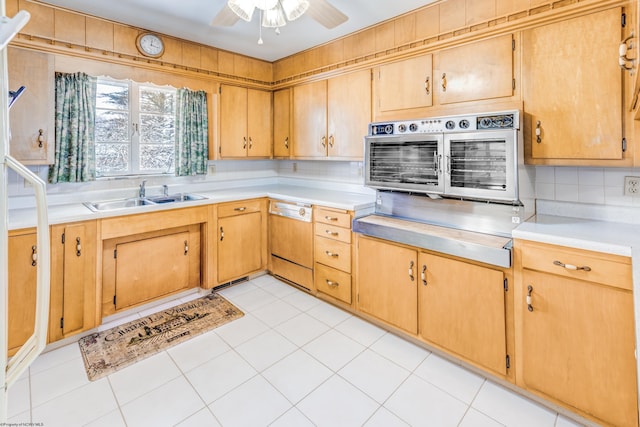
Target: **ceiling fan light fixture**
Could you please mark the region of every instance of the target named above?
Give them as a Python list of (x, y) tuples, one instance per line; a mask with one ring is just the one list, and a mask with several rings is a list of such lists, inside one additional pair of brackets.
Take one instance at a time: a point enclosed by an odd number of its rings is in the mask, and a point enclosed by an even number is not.
[(259, 9), (266, 11), (270, 10), (277, 6), (278, 2), (278, 0), (253, 0), (254, 5)]
[(305, 13), (309, 6), (309, 0), (281, 0), (280, 2), (286, 16), (287, 20), (292, 21), (298, 18)]
[(229, 0), (227, 4), (230, 9), (239, 17), (245, 21), (250, 22), (256, 5), (254, 0)]
[(264, 11), (262, 18), (262, 26), (268, 28), (278, 28), (286, 25), (286, 22), (284, 14), (282, 10), (283, 9), (278, 6)]

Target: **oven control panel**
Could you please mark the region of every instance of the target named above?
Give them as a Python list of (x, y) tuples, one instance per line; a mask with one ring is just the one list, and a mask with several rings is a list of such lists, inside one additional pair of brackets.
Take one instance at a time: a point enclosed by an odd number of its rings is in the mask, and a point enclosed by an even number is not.
[(439, 117), (416, 120), (373, 123), (369, 125), (369, 135), (395, 135), (429, 133), (446, 133), (485, 130), (519, 129), (519, 111), (504, 112), (481, 114)]

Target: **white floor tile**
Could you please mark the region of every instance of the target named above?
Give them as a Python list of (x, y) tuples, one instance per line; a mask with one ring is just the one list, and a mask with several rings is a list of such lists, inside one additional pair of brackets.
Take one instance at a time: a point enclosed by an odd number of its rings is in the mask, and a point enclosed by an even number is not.
[(425, 420), (429, 420), (429, 426), (440, 427), (457, 426), (463, 417), (468, 407), (467, 405), (434, 386), (412, 374), (385, 403), (384, 407), (409, 424), (413, 426), (423, 425)]
[(294, 407), (289, 410), (270, 425), (270, 427), (314, 427), (314, 424), (297, 409)]
[(339, 375), (354, 385), (381, 404), (389, 397), (410, 374), (410, 372), (387, 359), (370, 350), (366, 350), (338, 372)]
[(161, 352), (153, 356), (138, 362), (121, 370), (109, 375), (108, 378), (119, 404), (123, 405), (141, 396), (182, 375), (180, 370), (166, 352)]
[(294, 404), (298, 402), (330, 377), (332, 376), (333, 372), (303, 351), (299, 350), (285, 358), (264, 371), (262, 375), (278, 390), (290, 401)]
[(268, 330), (268, 327), (262, 322), (250, 314), (246, 313), (243, 317), (239, 318), (217, 328), (215, 331), (223, 340), (231, 346), (236, 346)]
[(259, 287), (263, 287), (269, 284), (278, 283), (282, 283), (281, 281), (274, 277), (268, 274), (264, 274), (259, 276), (258, 276), (251, 279), (250, 281), (254, 284)]
[(32, 404), (34, 407), (42, 404), (50, 400), (63, 395), (73, 390), (86, 385), (89, 383), (82, 358), (71, 360), (55, 366), (31, 376), (31, 390)]
[(274, 327), (300, 314), (302, 312), (285, 302), (280, 300), (276, 300), (258, 309), (252, 311), (251, 314), (269, 326)]
[(298, 291), (281, 298), (286, 302), (297, 308), (302, 311), (306, 311), (312, 308), (321, 303), (319, 299), (301, 291)]
[(346, 427), (363, 425), (380, 406), (375, 401), (353, 386), (338, 376), (333, 376), (301, 401), (296, 407), (318, 427)]
[(107, 380), (108, 379), (104, 378), (97, 381), (89, 383), (83, 386), (52, 400), (50, 400), (44, 404), (33, 408), (32, 423), (41, 423), (49, 427), (59, 427), (80, 426), (96, 420), (117, 409), (117, 403)]
[(332, 329), (305, 345), (303, 349), (329, 368), (336, 372), (367, 348), (343, 334)]
[(323, 302), (308, 310), (308, 314), (323, 322), (332, 327), (333, 327), (351, 317), (353, 316), (345, 311), (330, 304)]
[(231, 286), (223, 289), (217, 292), (219, 294), (227, 299), (231, 299), (246, 292), (248, 292), (257, 288), (257, 286), (249, 281)]
[(383, 407), (381, 407), (365, 424), (366, 427), (409, 427), (409, 425)]
[(7, 417), (10, 418), (29, 410), (31, 406), (30, 399), (30, 389), (29, 378), (27, 378), (16, 381), (8, 391), (8, 400)]
[(272, 280), (259, 286), (263, 289), (278, 298), (284, 298), (290, 295), (301, 291), (293, 286), (282, 282), (277, 280), (278, 279), (271, 278)]
[(278, 333), (272, 330), (270, 330), (236, 347), (236, 351), (259, 372), (267, 368), (299, 348)]
[(209, 407), (215, 416), (223, 426), (246, 427), (267, 426), (291, 408), (291, 403), (261, 376), (256, 376), (231, 392), (212, 403)]
[(221, 425), (211, 412), (207, 406), (196, 413), (192, 415), (183, 421), (177, 424), (176, 427), (221, 427)]
[(273, 295), (260, 288), (254, 289), (236, 296), (232, 300), (233, 304), (235, 305), (245, 312), (249, 312), (274, 302), (278, 299)]
[(101, 417), (96, 420), (86, 424), (86, 427), (126, 427), (126, 425), (119, 409), (117, 409)]
[(410, 371), (412, 371), (429, 356), (430, 352), (391, 333), (387, 333), (369, 347), (374, 351)]
[(179, 345), (169, 348), (167, 351), (171, 357), (175, 362), (182, 372), (186, 372), (228, 351), (231, 347), (225, 342), (213, 331), (209, 331), (184, 342)]
[(329, 328), (327, 325), (312, 317), (305, 313), (303, 313), (286, 321), (276, 327), (275, 329), (296, 345), (301, 346), (309, 342), (328, 330)]
[(504, 425), (482, 413), (470, 407), (458, 427), (503, 427)]
[(251, 367), (241, 356), (234, 351), (229, 351), (201, 365), (186, 373), (186, 378), (193, 386), (205, 403), (209, 404), (257, 374), (256, 370)]
[(42, 354), (38, 357), (30, 367), (31, 375), (35, 374), (69, 361), (76, 359), (82, 358), (82, 357), (78, 343), (73, 343)]
[(516, 394), (505, 388), (488, 381), (486, 381), (481, 388), (479, 393), (472, 403), (472, 407), (503, 424), (508, 426), (529, 427), (537, 427), (554, 426), (556, 417), (556, 413)]
[(432, 384), (442, 389), (465, 403), (470, 404), (478, 393), (485, 380), (484, 378), (435, 354), (431, 354), (413, 373)]
[(205, 405), (193, 388), (183, 377), (179, 377), (121, 407), (127, 426), (133, 427), (138, 426), (152, 426), (157, 427), (172, 426), (205, 407)]
[(361, 319), (356, 317), (351, 317), (336, 326), (335, 329), (367, 347), (371, 345), (386, 333), (384, 330)]

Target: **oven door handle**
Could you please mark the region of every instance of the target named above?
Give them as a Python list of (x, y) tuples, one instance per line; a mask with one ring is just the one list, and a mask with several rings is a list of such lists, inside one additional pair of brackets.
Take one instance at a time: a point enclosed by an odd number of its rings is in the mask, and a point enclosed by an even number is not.
[(451, 175), (451, 156), (447, 155), (446, 158), (446, 173), (449, 175)]

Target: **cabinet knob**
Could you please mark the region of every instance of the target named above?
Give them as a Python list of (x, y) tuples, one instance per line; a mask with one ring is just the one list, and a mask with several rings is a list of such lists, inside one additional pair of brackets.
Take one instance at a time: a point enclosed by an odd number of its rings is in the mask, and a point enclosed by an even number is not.
[(408, 273), (411, 280), (412, 281), (416, 280), (415, 279), (413, 270), (414, 266), (414, 261), (411, 261), (409, 266)]
[(329, 251), (325, 251), (326, 255), (333, 258), (337, 258), (340, 256), (338, 255), (340, 254)]
[(326, 284), (331, 287), (335, 287), (334, 288), (339, 286), (339, 283), (337, 282), (332, 281), (328, 279), (326, 279)]
[(446, 73), (443, 73), (442, 76), (441, 80), (442, 90), (444, 92), (446, 92), (447, 88), (447, 82)]
[(220, 227), (220, 241), (223, 241), (224, 237), (224, 232), (223, 227)]
[(76, 240), (76, 254), (79, 258), (81, 255), (81, 241), (80, 237), (77, 237)]
[(43, 129), (39, 129), (38, 134), (37, 141), (38, 139), (38, 144), (39, 148), (41, 148), (43, 147), (44, 139), (44, 131)]
[(335, 136), (331, 135), (329, 137), (329, 146), (332, 147), (334, 146), (334, 137)]
[(427, 266), (425, 265), (422, 266), (421, 279), (424, 286), (427, 286), (427, 282), (426, 275)]
[(324, 135), (321, 140), (321, 145), (324, 147), (322, 148), (326, 148), (326, 138)]
[(430, 95), (430, 78), (428, 75), (425, 80), (425, 91), (427, 95)]
[(536, 141), (537, 143), (541, 143), (541, 121), (538, 120), (536, 123), (535, 136), (536, 134)]
[(184, 242), (184, 255), (186, 256), (188, 253), (189, 248), (188, 246), (188, 242), (186, 239)]
[(243, 149), (246, 149), (247, 147), (247, 138), (245, 137), (243, 137)]
[(526, 302), (528, 311), (531, 312), (533, 312), (532, 299), (531, 295), (533, 290), (533, 288), (530, 284), (527, 288)]
[(288, 149), (289, 147), (289, 137), (285, 137), (284, 144), (285, 148)]
[(249, 149), (251, 149), (253, 144), (252, 139), (252, 137), (249, 137)]
[(33, 245), (32, 248), (32, 266), (36, 266), (37, 264), (37, 246)]

